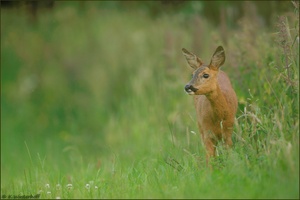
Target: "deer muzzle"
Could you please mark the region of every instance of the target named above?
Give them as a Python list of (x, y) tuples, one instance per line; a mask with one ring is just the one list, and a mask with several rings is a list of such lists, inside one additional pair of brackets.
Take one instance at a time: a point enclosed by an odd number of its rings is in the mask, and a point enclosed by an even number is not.
[(186, 93), (191, 95), (195, 93), (198, 89), (193, 86), (194, 85), (187, 84), (185, 87), (185, 91)]

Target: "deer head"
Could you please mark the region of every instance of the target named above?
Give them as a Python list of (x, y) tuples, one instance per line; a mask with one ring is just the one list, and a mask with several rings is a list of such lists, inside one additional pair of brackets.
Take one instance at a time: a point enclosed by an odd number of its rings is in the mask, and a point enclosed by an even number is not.
[(217, 80), (217, 75), (220, 67), (224, 64), (225, 60), (225, 52), (222, 46), (219, 46), (216, 50), (211, 59), (211, 61), (209, 65), (205, 65), (197, 56), (183, 48), (182, 51), (188, 63), (194, 70), (192, 77), (192, 78), (188, 84), (186, 84), (185, 89), (186, 92), (191, 95), (204, 95), (208, 94), (213, 91), (217, 88), (218, 81)]

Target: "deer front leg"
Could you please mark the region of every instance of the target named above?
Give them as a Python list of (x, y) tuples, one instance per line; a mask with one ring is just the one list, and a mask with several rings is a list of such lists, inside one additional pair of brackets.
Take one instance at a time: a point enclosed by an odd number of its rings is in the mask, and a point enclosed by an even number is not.
[(215, 155), (216, 148), (216, 144), (215, 140), (211, 137), (206, 136), (203, 134), (201, 134), (202, 138), (206, 151), (206, 163), (208, 167), (210, 162), (211, 157), (214, 157)]
[(231, 148), (233, 145), (233, 144), (232, 140), (231, 135), (229, 135), (225, 137), (225, 143), (227, 148)]
[(206, 160), (207, 164), (209, 163), (210, 159), (210, 158), (215, 156), (215, 153), (216, 149), (215, 144), (211, 138), (209, 138), (204, 141), (204, 142), (206, 149)]
[[(206, 131), (203, 129), (202, 128), (201, 123), (198, 122), (198, 126), (202, 141), (205, 147), (206, 153), (206, 165), (209, 166), (210, 158), (215, 156), (216, 146), (216, 141), (213, 135), (210, 131)], [(211, 166), (210, 167), (211, 169)]]
[(232, 139), (232, 128), (233, 130), (232, 126), (230, 127), (229, 127), (224, 130), (224, 134), (223, 136), (225, 144), (227, 148), (231, 148), (233, 144)]

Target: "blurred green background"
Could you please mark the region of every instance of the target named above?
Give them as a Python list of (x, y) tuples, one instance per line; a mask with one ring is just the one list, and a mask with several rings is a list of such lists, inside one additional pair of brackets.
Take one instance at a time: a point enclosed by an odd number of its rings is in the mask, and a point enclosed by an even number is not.
[[(239, 102), (238, 118), (242, 116), (246, 108), (257, 115), (262, 122), (257, 129), (253, 131), (255, 120), (239, 121), (242, 136), (248, 137), (254, 133), (255, 137), (260, 137), (272, 127), (279, 127), (278, 121), (284, 123), (282, 131), (287, 141), (297, 141), (297, 136), (289, 130), (298, 131), (298, 107), (299, 94), (298, 90), (299, 54), (299, 20), (297, 3), (289, 1), (100, 1), (75, 1), (5, 2), (1, 1), (1, 189), (2, 193), (21, 183), (28, 170), (37, 166), (57, 172), (49, 175), (48, 179), (59, 180), (63, 177), (72, 177), (80, 169), (106, 167), (111, 170), (115, 165), (116, 157), (123, 165), (131, 166), (136, 160), (151, 159), (158, 156), (163, 159), (171, 150), (173, 155), (182, 148), (204, 155), (204, 151), (199, 146), (201, 142), (198, 134), (192, 98), (184, 93), (183, 88), (189, 80), (191, 71), (181, 53), (181, 47), (189, 49), (208, 63), (216, 47), (223, 44), (226, 52), (226, 61), (223, 69), (229, 76), (236, 91)], [(286, 67), (285, 62), (292, 62), (290, 69)], [(204, 164), (206, 160), (202, 157), (200, 163)], [(190, 131), (196, 132), (195, 137)], [(240, 125), (244, 123), (252, 126)]]

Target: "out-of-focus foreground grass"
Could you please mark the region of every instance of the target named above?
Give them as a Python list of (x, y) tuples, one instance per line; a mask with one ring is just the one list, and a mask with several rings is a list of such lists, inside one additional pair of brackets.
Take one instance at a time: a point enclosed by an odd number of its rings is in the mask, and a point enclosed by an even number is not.
[[(298, 10), (292, 6), (288, 17), (280, 17), (272, 28), (265, 28), (249, 17), (242, 18), (235, 29), (229, 29), (227, 44), (222, 43), (222, 33), (204, 18), (178, 13), (167, 14), (153, 18), (141, 11), (108, 9), (102, 9), (90, 4), (83, 10), (69, 4), (61, 4), (51, 12), (40, 14), (37, 24), (30, 24), (23, 9), (1, 10), (1, 195), (18, 195), (41, 194), (41, 198), (175, 198), (244, 198), (299, 198), (299, 91), (298, 87), (299, 61), (299, 41)], [(184, 84), (189, 80), (191, 71), (181, 54), (182, 47), (192, 50), (206, 62), (210, 61), (211, 54), (219, 44), (224, 46), (227, 58), (223, 70), (227, 72), (238, 95), (239, 107), (233, 138), (236, 146), (228, 152), (218, 147), (219, 156), (214, 160), (214, 171), (205, 168), (205, 154), (198, 132), (192, 98), (183, 92)]]

